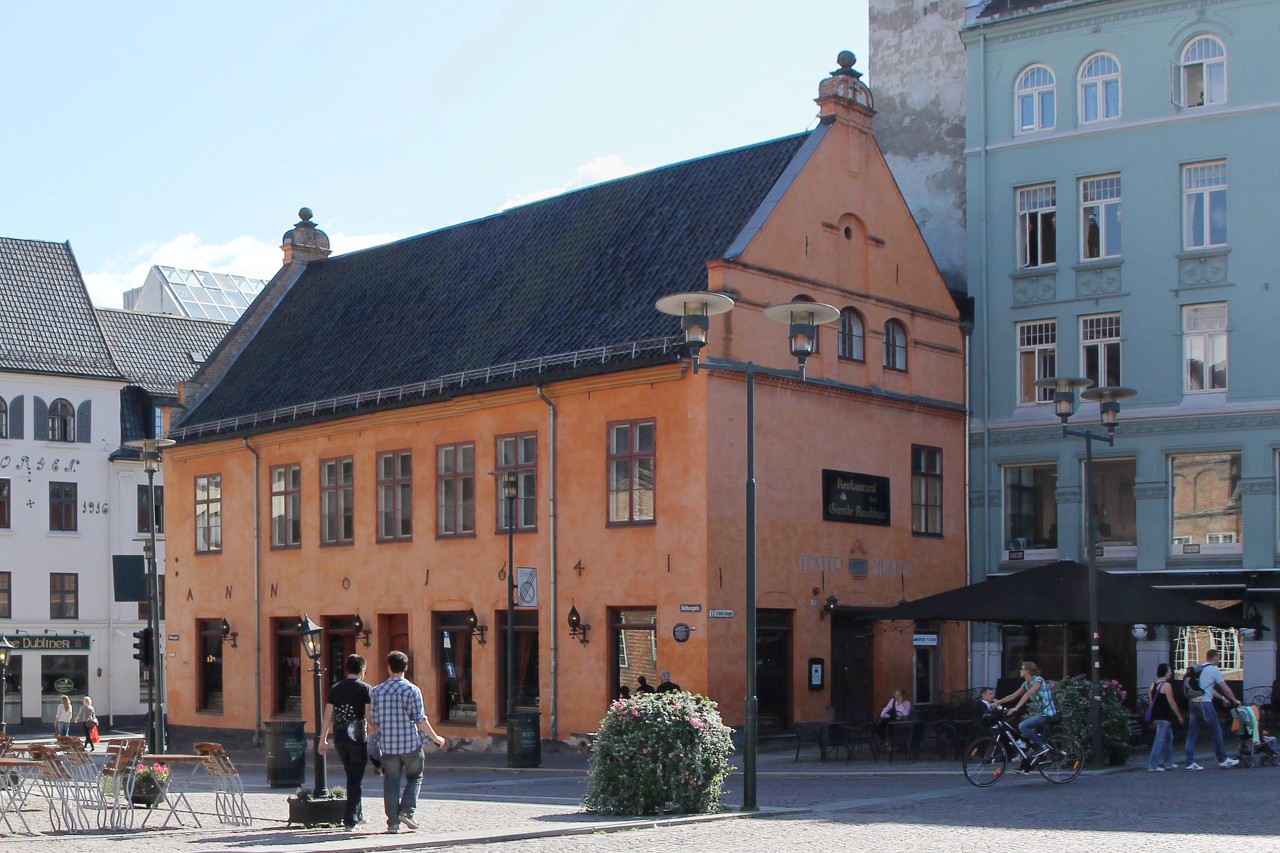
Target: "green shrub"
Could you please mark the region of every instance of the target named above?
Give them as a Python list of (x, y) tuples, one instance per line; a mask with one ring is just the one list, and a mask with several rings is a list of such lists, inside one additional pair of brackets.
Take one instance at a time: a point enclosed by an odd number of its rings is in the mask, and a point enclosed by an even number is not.
[[(1088, 757), (1092, 750), (1092, 720), (1089, 702), (1090, 682), (1084, 675), (1076, 675), (1050, 684), (1054, 702), (1060, 716), (1058, 730), (1077, 739)], [(1132, 733), (1130, 716), (1123, 703), (1128, 694), (1117, 680), (1101, 682), (1101, 712), (1104, 748), (1107, 764), (1120, 765), (1126, 762), (1130, 754)]]
[(723, 781), (732, 768), (727, 757), (732, 748), (730, 739), (731, 729), (724, 725), (714, 702), (704, 697), (682, 691), (645, 694), (614, 702), (600, 724), (590, 762), (587, 793), (582, 805), (586, 810), (607, 815), (645, 815), (671, 807), (689, 813), (704, 813), (718, 810)]

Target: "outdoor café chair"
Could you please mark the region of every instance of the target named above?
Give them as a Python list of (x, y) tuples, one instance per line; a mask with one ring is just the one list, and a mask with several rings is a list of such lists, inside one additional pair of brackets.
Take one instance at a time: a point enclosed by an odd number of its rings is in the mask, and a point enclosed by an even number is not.
[(83, 743), (81, 737), (59, 736), (55, 739), (57, 747), (62, 753), (64, 760), (78, 780), (86, 783), (95, 781), (98, 775), (98, 770)]
[(194, 752), (202, 757), (204, 766), (211, 779), (215, 797), (215, 811), (220, 823), (246, 826), (251, 824), (252, 819), (244, 795), (243, 781), (227, 753), (220, 743), (201, 742), (193, 745)]
[(132, 829), (134, 817), (132, 798), (138, 764), (142, 751), (142, 741), (134, 739), (108, 741), (106, 748), (107, 760), (98, 777), (97, 782), (100, 796), (99, 803), (99, 828)]
[(33, 745), (30, 749), (31, 759), (37, 763), (41, 792), (47, 802), (49, 818), (54, 831), (65, 831), (71, 833), (87, 831), (91, 828), (85, 812), (85, 806), (93, 808), (95, 804), (87, 798), (87, 786), (80, 784), (79, 780), (56, 747)]

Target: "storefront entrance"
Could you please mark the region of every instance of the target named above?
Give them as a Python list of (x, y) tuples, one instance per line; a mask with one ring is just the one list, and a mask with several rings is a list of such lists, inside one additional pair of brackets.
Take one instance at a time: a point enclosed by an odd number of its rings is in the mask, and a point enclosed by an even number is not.
[(873, 708), (873, 658), (874, 642), (873, 623), (859, 620), (837, 613), (831, 617), (832, 644), (831, 688), (833, 711), (836, 719), (860, 722), (870, 720), (877, 708)]
[(787, 730), (791, 722), (790, 708), (792, 611), (760, 609), (757, 613), (757, 686), (759, 731), (761, 735)]
[(46, 654), (41, 656), (41, 722), (49, 725), (53, 724), (61, 696), (66, 695), (71, 699), (73, 707), (78, 708), (82, 697), (88, 694), (88, 655), (58, 655)]

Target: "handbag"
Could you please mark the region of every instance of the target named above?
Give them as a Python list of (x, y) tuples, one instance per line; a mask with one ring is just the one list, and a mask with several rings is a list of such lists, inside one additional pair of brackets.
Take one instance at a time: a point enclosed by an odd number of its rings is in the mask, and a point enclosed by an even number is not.
[(98, 726), (95, 724), (90, 727), (88, 736), (90, 741), (95, 744), (99, 742), (100, 738), (99, 733)]
[(1144, 720), (1147, 724), (1151, 724), (1153, 721), (1153, 710), (1159, 695), (1159, 690), (1154, 683), (1149, 705), (1144, 716)]

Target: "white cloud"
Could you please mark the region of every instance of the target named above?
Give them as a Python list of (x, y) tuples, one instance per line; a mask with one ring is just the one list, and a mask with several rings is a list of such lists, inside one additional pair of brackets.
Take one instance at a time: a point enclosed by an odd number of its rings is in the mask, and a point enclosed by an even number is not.
[(534, 191), (507, 199), (500, 208), (504, 210), (555, 196), (576, 189), (637, 173), (644, 169), (626, 165), (618, 155), (611, 154), (602, 157), (598, 157), (578, 166), (576, 177), (559, 186)]
[[(184, 233), (164, 243), (151, 243), (144, 245), (120, 262), (108, 264), (105, 268), (86, 273), (84, 279), (91, 299), (96, 307), (122, 308), (124, 291), (141, 286), (153, 265), (229, 273), (268, 280), (281, 268), (283, 255), (279, 246), (248, 236), (237, 237), (225, 243), (204, 243), (194, 233)], [(350, 235), (336, 232), (329, 235), (333, 254), (340, 254), (374, 246), (400, 239), (407, 235), (391, 233), (385, 234)]]

